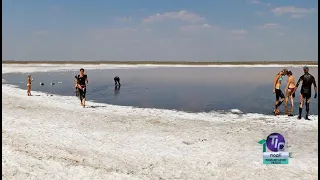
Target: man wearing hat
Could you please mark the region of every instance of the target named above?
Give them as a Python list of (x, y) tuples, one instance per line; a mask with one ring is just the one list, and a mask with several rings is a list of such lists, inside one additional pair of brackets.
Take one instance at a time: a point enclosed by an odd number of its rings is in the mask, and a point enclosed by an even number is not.
[(304, 105), (304, 101), (306, 98), (306, 112), (305, 119), (307, 120), (311, 120), (308, 118), (309, 112), (309, 106), (311, 98), (311, 93), (312, 95), (311, 89), (312, 83), (314, 86), (315, 93), (314, 98), (318, 97), (317, 96), (317, 88), (315, 79), (310, 73), (309, 75), (309, 70), (308, 66), (304, 66), (303, 69), (304, 73), (299, 79), (293, 92), (294, 93), (298, 87), (301, 81), (302, 81), (302, 84), (300, 94), (300, 99), (299, 114), (298, 119), (301, 119), (301, 115), (303, 106)]

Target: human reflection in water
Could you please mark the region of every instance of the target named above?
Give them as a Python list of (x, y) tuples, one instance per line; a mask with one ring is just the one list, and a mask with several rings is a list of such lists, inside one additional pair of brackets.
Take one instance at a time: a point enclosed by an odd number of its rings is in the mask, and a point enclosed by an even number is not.
[(115, 97), (116, 96), (120, 93), (120, 86), (115, 86), (114, 93)]
[(285, 107), (285, 114), (289, 116), (293, 116), (293, 109), (294, 109), (292, 105), (289, 109), (286, 105)]

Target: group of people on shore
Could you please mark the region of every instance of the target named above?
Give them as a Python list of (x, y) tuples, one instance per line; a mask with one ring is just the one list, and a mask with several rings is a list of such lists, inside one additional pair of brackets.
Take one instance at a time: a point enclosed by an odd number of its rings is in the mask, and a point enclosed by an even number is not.
[[(294, 103), (295, 93), (301, 82), (302, 82), (300, 93), (300, 99), (299, 112), (298, 119), (301, 119), (302, 111), (304, 103), (306, 107), (306, 111), (305, 118), (307, 120), (311, 120), (307, 117), (309, 116), (310, 104), (312, 91), (311, 88), (313, 84), (315, 93), (314, 98), (317, 98), (317, 88), (315, 78), (309, 73), (309, 69), (306, 65), (303, 68), (304, 73), (299, 79), (295, 85), (294, 77), (292, 72), (286, 69), (281, 70), (276, 76), (274, 80), (273, 89), (273, 93), (275, 94), (276, 98), (274, 113), (274, 115), (280, 115), (279, 107), (285, 100), (285, 108), (287, 108), (290, 97), (291, 103), (291, 108), (293, 111)], [(75, 78), (74, 80), (76, 92), (76, 96), (80, 98), (81, 106), (85, 107), (86, 95), (86, 88), (88, 84), (88, 75), (84, 74), (84, 70), (85, 69), (81, 68), (79, 74), (73, 78)], [(31, 75), (28, 75), (27, 84), (27, 95), (31, 97)], [(285, 96), (281, 89), (281, 85), (284, 76), (288, 76), (288, 80), (285, 89)], [(120, 88), (121, 84), (120, 83), (120, 79), (117, 75), (114, 79), (115, 85), (115, 89)], [(293, 116), (292, 112), (287, 115)]]
[[(315, 93), (314, 98), (317, 98), (317, 88), (315, 79), (309, 72), (309, 68), (306, 66), (303, 67), (304, 74), (300, 76), (300, 77), (296, 84), (295, 83), (294, 77), (292, 72), (285, 69), (281, 70), (276, 76), (274, 80), (273, 89), (273, 93), (275, 94), (276, 98), (274, 113), (275, 115), (279, 115), (280, 114), (279, 107), (283, 102), (284, 100), (285, 102), (285, 108), (287, 108), (289, 99), (290, 97), (291, 103), (291, 108), (293, 111), (295, 93), (301, 82), (302, 82), (300, 93), (300, 99), (299, 112), (298, 119), (301, 119), (302, 115), (302, 110), (305, 103), (306, 108), (306, 112), (305, 117), (306, 120), (311, 120), (308, 118), (309, 114), (311, 97), (312, 92), (311, 88), (313, 84)], [(287, 75), (288, 79), (287, 84), (285, 88), (285, 94), (287, 95), (284, 95), (281, 89), (281, 82), (283, 81), (283, 77)], [(288, 114), (289, 116), (293, 116), (292, 112)]]

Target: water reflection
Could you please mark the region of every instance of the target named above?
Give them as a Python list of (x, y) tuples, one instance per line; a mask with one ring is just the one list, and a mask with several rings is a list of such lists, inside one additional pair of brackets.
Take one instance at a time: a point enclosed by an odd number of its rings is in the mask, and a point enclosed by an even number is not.
[(285, 115), (291, 116), (294, 114), (293, 110), (294, 112), (294, 107), (293, 106), (287, 107), (289, 106), (285, 106), (285, 113), (284, 111)]
[(122, 86), (118, 86), (116, 85), (114, 89), (114, 94), (115, 96), (119, 95), (120, 91), (120, 87)]

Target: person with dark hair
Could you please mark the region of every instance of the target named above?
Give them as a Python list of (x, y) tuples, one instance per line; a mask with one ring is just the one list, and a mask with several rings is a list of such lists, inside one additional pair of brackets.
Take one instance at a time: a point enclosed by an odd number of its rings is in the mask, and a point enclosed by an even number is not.
[(79, 75), (77, 77), (77, 85), (79, 93), (79, 96), (81, 103), (82, 106), (85, 107), (86, 93), (86, 87), (88, 83), (88, 78), (86, 74), (84, 74), (84, 69), (82, 68), (81, 67)]
[(116, 85), (121, 86), (120, 82), (120, 78), (117, 76), (114, 77), (115, 85), (116, 86), (118, 86)]
[(285, 97), (282, 91), (281, 90), (281, 81), (283, 80), (283, 76), (285, 76), (286, 75), (288, 71), (287, 69), (283, 69), (283, 70), (279, 72), (276, 76), (274, 80), (273, 88), (273, 92), (276, 96), (276, 100), (274, 112), (275, 115), (279, 115), (279, 111), (278, 108), (282, 103), (285, 99)]
[(306, 101), (306, 112), (305, 119), (307, 120), (311, 120), (308, 118), (309, 114), (311, 97), (312, 92), (311, 87), (313, 84), (315, 93), (314, 98), (317, 98), (317, 88), (315, 78), (310, 74), (309, 73), (309, 68), (306, 66), (304, 66), (303, 69), (304, 73), (299, 79), (294, 89), (293, 93), (296, 91), (300, 84), (302, 80), (302, 83), (300, 93), (300, 102), (298, 119), (301, 119), (302, 110), (304, 103), (305, 99)]

